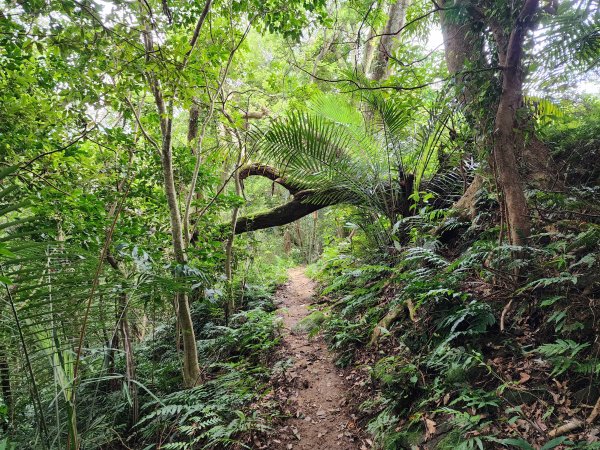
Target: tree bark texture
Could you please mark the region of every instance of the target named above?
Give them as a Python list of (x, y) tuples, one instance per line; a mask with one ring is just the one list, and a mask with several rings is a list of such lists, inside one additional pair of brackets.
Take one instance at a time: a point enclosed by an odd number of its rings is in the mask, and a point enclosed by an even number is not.
[[(543, 187), (547, 187), (553, 178), (550, 171), (551, 164), (548, 150), (540, 141), (534, 138), (525, 146), (524, 129), (528, 123), (518, 119), (517, 114), (523, 105), (522, 87), (523, 83), (522, 57), (525, 38), (533, 23), (533, 17), (539, 6), (539, 0), (526, 0), (516, 21), (508, 32), (493, 20), (479, 12), (467, 12), (462, 15), (450, 9), (439, 11), (444, 39), (447, 66), (450, 73), (456, 75), (460, 102), (473, 127), (482, 138), (483, 144), (491, 147), (490, 165), (494, 171), (506, 210), (510, 241), (516, 245), (525, 244), (530, 232), (529, 212), (524, 190), (524, 182), (519, 169), (519, 156), (523, 160), (528, 176)], [(477, 113), (477, 77), (467, 74), (467, 69), (485, 68), (490, 65), (483, 60), (482, 34), (488, 25), (496, 42), (498, 59), (502, 85), (493, 117), (483, 117), (483, 112)], [(445, 0), (443, 8), (451, 8), (453, 3)], [(474, 108), (473, 114), (469, 111)]]
[[(474, 69), (485, 67), (483, 40), (479, 32), (481, 25), (469, 17), (462, 17), (455, 11), (442, 9), (439, 13), (444, 46), (446, 64), (450, 74), (456, 77), (457, 92), (459, 96), (458, 100), (464, 108), (468, 108), (470, 102), (476, 97), (476, 86), (470, 81), (470, 77), (464, 72), (467, 65), (471, 65)], [(441, 5), (445, 8), (449, 8), (453, 5), (452, 1), (447, 0)]]
[[(352, 199), (339, 195), (330, 195), (336, 200), (315, 202), (314, 197), (317, 191), (297, 184), (283, 177), (278, 169), (261, 163), (253, 163), (241, 168), (238, 174), (241, 183), (250, 176), (262, 176), (267, 178), (287, 189), (293, 197), (287, 203), (264, 212), (239, 218), (235, 225), (235, 234), (258, 230), (288, 224), (328, 206), (339, 203), (356, 204)], [(382, 187), (382, 193), (391, 192), (386, 198), (386, 203), (389, 207), (386, 214), (406, 216), (410, 214), (410, 204), (408, 197), (412, 193), (414, 176), (410, 173), (393, 189)], [(329, 194), (340, 194), (332, 190)], [(423, 188), (427, 189), (428, 183)], [(439, 194), (443, 196), (444, 192)]]
[[(171, 140), (171, 119), (164, 119), (167, 123), (165, 128), (166, 132), (163, 137), (161, 158), (165, 189), (170, 216), (173, 247), (176, 263), (182, 267), (187, 264), (187, 258), (185, 248), (181, 218), (179, 210), (173, 172)], [(182, 292), (176, 293), (177, 314), (183, 342), (183, 378), (185, 387), (192, 387), (197, 385), (202, 381), (198, 362), (197, 347), (187, 293)]]
[[(173, 251), (177, 265), (181, 267), (187, 265), (186, 244), (186, 239), (184, 239), (181, 213), (179, 208), (173, 170), (172, 139), (173, 97), (168, 103), (168, 108), (165, 101), (160, 80), (154, 72), (146, 72), (145, 76), (149, 88), (153, 95), (159, 116), (162, 141), (159, 149), (164, 182), (164, 186), (170, 217)], [(177, 315), (177, 322), (183, 341), (183, 383), (186, 388), (194, 387), (202, 382), (198, 360), (197, 347), (190, 307), (187, 294), (179, 291), (175, 296), (175, 307)], [(190, 41), (190, 48), (184, 57), (180, 70), (184, 70), (187, 65), (191, 53), (195, 47), (199, 37), (201, 29), (211, 7), (211, 0), (207, 0), (197, 23), (192, 37)], [(146, 56), (146, 62), (150, 61), (151, 56), (155, 50), (150, 25), (146, 24), (145, 30), (142, 35)], [(177, 89), (175, 84), (173, 98)]]
[(239, 218), (235, 227), (235, 233), (238, 234), (287, 224), (295, 221), (309, 214), (330, 205), (320, 204), (302, 203), (311, 193), (304, 191), (299, 193), (290, 201), (282, 205), (265, 212), (249, 216)]
[(507, 214), (507, 221), (511, 243), (515, 245), (521, 245), (525, 243), (530, 233), (529, 212), (522, 180), (518, 168), (515, 145), (518, 139), (515, 129), (516, 113), (521, 102), (521, 83), (517, 72), (519, 69), (508, 68), (504, 73), (502, 92), (496, 115), (494, 136), (493, 159), (499, 185), (502, 192)]
[(363, 56), (362, 67), (364, 75), (368, 76), (375, 52), (375, 46), (373, 42), (375, 38), (375, 32), (372, 27), (369, 31), (368, 37), (366, 42)]
[(523, 74), (522, 64), (523, 48), (525, 37), (533, 22), (533, 17), (539, 6), (539, 0), (526, 0), (507, 41), (506, 52), (504, 56), (500, 47), (500, 62), (503, 67), (502, 76), (502, 89), (495, 120), (493, 159), (500, 187), (502, 191), (507, 213), (507, 221), (511, 243), (515, 245), (522, 245), (526, 243), (530, 233), (529, 211), (525, 195), (523, 183), (519, 171), (516, 156), (517, 152), (516, 145), (522, 137), (518, 135), (517, 113), (522, 105), (522, 96)]

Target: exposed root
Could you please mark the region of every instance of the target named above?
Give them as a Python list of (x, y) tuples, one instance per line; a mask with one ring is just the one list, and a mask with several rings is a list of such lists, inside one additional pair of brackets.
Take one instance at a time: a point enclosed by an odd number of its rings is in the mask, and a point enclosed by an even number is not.
[(476, 197), (477, 193), (483, 186), (483, 179), (480, 175), (476, 175), (473, 180), (459, 200), (452, 206), (452, 210), (461, 218), (468, 220), (473, 220), (477, 214), (475, 203), (476, 205)]
[(511, 299), (502, 310), (500, 321), (500, 330), (502, 333), (505, 329), (505, 320), (506, 316), (510, 310), (513, 302), (513, 299)]
[(591, 424), (597, 419), (600, 414), (600, 397), (599, 397), (594, 406), (590, 414), (586, 420), (586, 424)]
[(404, 304), (404, 303), (397, 305), (393, 308), (381, 319), (373, 330), (369, 344), (371, 346), (375, 345), (379, 340), (384, 332), (384, 330), (387, 330), (392, 323), (396, 321), (399, 317), (405, 314), (405, 306), (409, 307), (408, 308), (410, 317), (414, 322), (414, 306), (412, 306), (412, 302), (410, 302), (410, 306)]

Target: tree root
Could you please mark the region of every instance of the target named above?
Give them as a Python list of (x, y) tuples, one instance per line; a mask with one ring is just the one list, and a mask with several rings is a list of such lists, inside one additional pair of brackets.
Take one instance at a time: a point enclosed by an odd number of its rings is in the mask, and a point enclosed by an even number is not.
[(477, 194), (483, 186), (484, 182), (483, 178), (479, 175), (475, 175), (473, 180), (459, 200), (457, 200), (451, 208), (460, 219), (471, 221), (477, 216), (476, 204), (476, 196)]
[(513, 302), (513, 299), (511, 299), (502, 310), (500, 322), (500, 330), (502, 333), (505, 329), (505, 322), (506, 316), (510, 310)]
[(416, 319), (415, 307), (410, 299), (407, 301), (395, 306), (378, 322), (373, 331), (369, 342), (369, 346), (376, 345), (381, 337), (384, 331), (388, 329), (391, 324), (397, 320), (401, 316), (406, 316), (405, 307), (408, 312), (409, 317), (414, 323)]
[(600, 414), (600, 397), (599, 397), (596, 402), (590, 414), (586, 420), (587, 424), (591, 424), (597, 419)]

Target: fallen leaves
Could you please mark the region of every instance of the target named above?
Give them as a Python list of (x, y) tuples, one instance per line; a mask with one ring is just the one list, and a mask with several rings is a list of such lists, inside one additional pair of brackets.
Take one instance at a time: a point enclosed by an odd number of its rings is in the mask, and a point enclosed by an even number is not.
[(429, 440), (430, 438), (436, 434), (436, 422), (428, 418), (425, 418), (425, 424), (426, 430), (425, 441)]
[(520, 375), (519, 384), (523, 384), (530, 380), (531, 379), (531, 375), (525, 372), (521, 372)]

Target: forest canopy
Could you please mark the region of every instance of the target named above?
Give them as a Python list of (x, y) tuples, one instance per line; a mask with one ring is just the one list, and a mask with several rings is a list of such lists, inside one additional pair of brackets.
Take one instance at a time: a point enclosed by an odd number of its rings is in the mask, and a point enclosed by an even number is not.
[[(596, 0), (30, 0), (1, 0), (0, 27), (0, 448), (166, 448), (321, 448), (334, 440), (350, 449), (600, 448), (600, 246), (600, 3)], [(315, 345), (313, 358), (334, 361), (343, 383), (335, 388), (345, 398), (335, 416), (349, 428), (321, 432), (304, 417), (323, 419), (329, 410), (301, 411), (299, 398), (325, 374), (300, 382), (310, 371), (295, 352), (298, 336)], [(296, 318), (294, 295), (312, 305)]]

